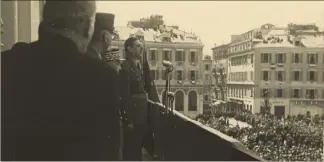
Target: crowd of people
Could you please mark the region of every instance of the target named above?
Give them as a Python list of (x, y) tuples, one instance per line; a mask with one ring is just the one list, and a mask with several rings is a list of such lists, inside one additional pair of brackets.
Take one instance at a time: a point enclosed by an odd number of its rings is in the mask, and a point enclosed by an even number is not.
[[(229, 112), (208, 113), (199, 116), (195, 119), (202, 123), (234, 138), (240, 141), (249, 149), (255, 152), (265, 160), (276, 161), (323, 161), (323, 134), (324, 128), (323, 123), (324, 119), (324, 115), (309, 116), (305, 115), (290, 116), (283, 118), (279, 118), (273, 115), (267, 114), (253, 114), (247, 111), (237, 112), (239, 113)], [(231, 118), (249, 124), (245, 127), (238, 125), (230, 125), (229, 119)]]

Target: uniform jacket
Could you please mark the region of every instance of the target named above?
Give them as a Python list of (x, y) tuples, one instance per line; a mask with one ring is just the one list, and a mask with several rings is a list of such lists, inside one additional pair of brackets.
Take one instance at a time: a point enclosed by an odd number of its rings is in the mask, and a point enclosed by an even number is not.
[(118, 75), (115, 71), (104, 63), (83, 54), (79, 53), (75, 45), (69, 40), (61, 36), (45, 33), (39, 41), (28, 44), (22, 44), (2, 53), (1, 58), (2, 89), (1, 138), (1, 160), (26, 161), (101, 161), (117, 160), (118, 156), (118, 149), (120, 134), (120, 129), (118, 111), (120, 103)]
[[(121, 83), (122, 107), (126, 114), (125, 115), (129, 122), (135, 124), (142, 124), (147, 123), (148, 114), (147, 105), (147, 99), (152, 100), (159, 103), (159, 100), (155, 85), (149, 74), (150, 69), (149, 68), (147, 61), (144, 61), (143, 68), (143, 72), (141, 76), (138, 75), (138, 73), (134, 72), (134, 68), (128, 61), (124, 61), (121, 66), (120, 77), (121, 75)], [(135, 99), (132, 95), (137, 94), (143, 94), (148, 92), (148, 98), (141, 98), (136, 97)]]

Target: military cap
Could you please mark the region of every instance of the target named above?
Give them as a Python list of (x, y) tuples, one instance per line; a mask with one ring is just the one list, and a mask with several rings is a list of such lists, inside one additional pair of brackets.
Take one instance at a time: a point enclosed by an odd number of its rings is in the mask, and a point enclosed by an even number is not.
[(115, 31), (114, 30), (114, 20), (115, 16), (114, 14), (106, 13), (97, 13), (96, 15), (95, 28), (95, 32), (98, 32), (102, 30), (107, 30), (111, 32)]

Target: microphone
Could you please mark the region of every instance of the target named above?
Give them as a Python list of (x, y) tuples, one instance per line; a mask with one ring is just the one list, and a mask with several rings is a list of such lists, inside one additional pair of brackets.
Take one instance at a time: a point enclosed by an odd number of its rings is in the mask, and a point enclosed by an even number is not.
[(168, 67), (172, 67), (173, 66), (171, 62), (166, 60), (163, 60), (162, 63), (163, 66)]

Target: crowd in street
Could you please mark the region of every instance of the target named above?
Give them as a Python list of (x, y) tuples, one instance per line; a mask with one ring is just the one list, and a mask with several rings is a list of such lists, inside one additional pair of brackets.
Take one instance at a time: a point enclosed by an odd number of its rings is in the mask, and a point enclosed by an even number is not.
[[(278, 118), (273, 115), (267, 115), (255, 114), (245, 111), (237, 113), (230, 112), (226, 113), (210, 113), (201, 115), (197, 117), (198, 121), (206, 125), (222, 132), (240, 141), (249, 149), (255, 152), (265, 160), (276, 161), (323, 161), (323, 137), (324, 125), (323, 127), (324, 116), (318, 116), (320, 115), (312, 116), (303, 115), (293, 116), (289, 116), (285, 118)], [(245, 122), (252, 127), (243, 127), (238, 125), (230, 125), (229, 118), (233, 118), (237, 121)]]

